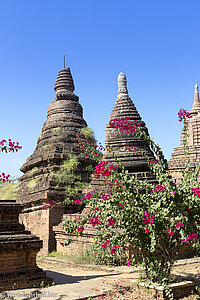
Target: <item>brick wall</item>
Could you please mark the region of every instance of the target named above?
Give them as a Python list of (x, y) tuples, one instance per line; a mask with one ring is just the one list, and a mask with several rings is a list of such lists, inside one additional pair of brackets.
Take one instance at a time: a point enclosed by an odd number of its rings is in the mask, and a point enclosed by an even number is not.
[(35, 207), (34, 207), (26, 209), (20, 214), (19, 219), (20, 223), (24, 223), (25, 229), (30, 231), (37, 236), (43, 241), (43, 248), (39, 251), (38, 255), (47, 255), (47, 253), (56, 250), (56, 245), (55, 234), (52, 227), (58, 225), (61, 221), (62, 217), (64, 213), (64, 207), (62, 206), (56, 206), (46, 210), (40, 208), (42, 207), (41, 206)]

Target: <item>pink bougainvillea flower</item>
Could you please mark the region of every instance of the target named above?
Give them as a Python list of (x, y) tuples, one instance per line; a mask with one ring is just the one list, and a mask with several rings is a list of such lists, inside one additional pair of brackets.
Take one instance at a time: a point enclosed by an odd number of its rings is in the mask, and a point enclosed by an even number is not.
[(109, 123), (110, 127), (118, 129), (121, 131), (125, 131), (127, 133), (131, 133), (135, 132), (136, 128), (140, 126), (139, 125), (138, 121), (134, 121), (134, 125), (130, 120), (129, 122), (129, 118), (125, 117), (127, 118), (119, 118), (111, 119)]
[(72, 201), (73, 204), (80, 205), (85, 203), (85, 200), (89, 200), (95, 193), (94, 191), (91, 191), (87, 193), (84, 197), (80, 199), (76, 199)]
[(176, 228), (183, 227), (183, 224), (180, 224), (179, 221), (176, 225), (175, 224)]
[(145, 230), (145, 234), (151, 231), (149, 230), (151, 229), (146, 228)]
[(112, 241), (108, 240), (103, 244), (100, 246), (105, 249), (106, 247), (107, 249), (107, 247), (110, 243)]
[(187, 208), (185, 209), (187, 213), (190, 213), (191, 212), (189, 208)]
[(157, 192), (160, 190), (162, 191), (166, 190), (166, 186), (158, 185), (154, 187), (154, 191)]
[(78, 228), (78, 232), (83, 232), (84, 229), (82, 228)]
[(108, 193), (106, 194), (101, 194), (103, 195), (99, 198), (105, 200), (106, 200), (112, 196)]
[(182, 122), (183, 118), (191, 118), (192, 117), (189, 112), (188, 112), (184, 109), (180, 109), (178, 113), (179, 121)]
[(4, 171), (1, 175), (0, 173), (0, 182), (4, 182), (8, 181), (8, 180), (10, 176), (9, 174), (7, 175), (5, 175)]
[(193, 194), (197, 196), (197, 198), (200, 198), (200, 188), (192, 188)]
[(110, 252), (112, 253), (110, 254), (114, 254), (116, 252), (117, 248), (121, 247), (117, 245), (113, 245), (113, 246)]
[(198, 239), (198, 235), (195, 233), (191, 233), (187, 235), (186, 239), (184, 239), (180, 242), (183, 243), (184, 242), (189, 243), (190, 241), (190, 244), (193, 244), (195, 239), (196, 241)]
[(131, 262), (130, 258), (127, 263), (128, 267), (130, 267), (131, 263)]
[(143, 212), (144, 217), (143, 218), (143, 224), (153, 224), (153, 222), (154, 216), (149, 213)]
[(51, 200), (51, 201), (46, 204), (47, 205), (42, 206), (42, 209), (47, 209), (54, 205), (54, 204), (56, 201)]
[(99, 220), (98, 217), (99, 216), (95, 216), (94, 218), (89, 219), (90, 224), (94, 227), (97, 225), (102, 223), (103, 222)]
[(116, 219), (112, 217), (110, 219), (109, 217), (108, 225), (113, 227), (116, 223)]
[(168, 230), (165, 232), (169, 235), (173, 236), (174, 235), (174, 231), (170, 231)]
[(198, 238), (197, 234), (193, 233), (191, 233), (187, 235), (187, 240), (191, 240), (196, 239)]
[(150, 160), (149, 163), (152, 164), (157, 164), (158, 162), (158, 160), (154, 159), (152, 160)]
[(108, 162), (104, 161), (102, 161), (98, 163), (95, 169), (95, 170), (94, 174), (96, 178), (104, 177), (108, 177), (112, 175), (113, 173), (113, 171), (118, 170), (118, 167), (113, 165), (114, 164), (108, 164)]
[(119, 203), (116, 205), (121, 207), (122, 210), (124, 208), (125, 204), (126, 203)]

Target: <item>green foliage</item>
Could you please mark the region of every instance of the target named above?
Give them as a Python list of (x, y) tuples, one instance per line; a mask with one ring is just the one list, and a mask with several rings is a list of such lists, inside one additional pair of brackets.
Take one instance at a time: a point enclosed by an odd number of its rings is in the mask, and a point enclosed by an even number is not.
[(93, 130), (87, 127), (83, 127), (77, 135), (76, 141), (78, 149), (79, 149), (81, 157), (93, 159), (91, 160), (96, 161), (100, 161), (102, 157), (102, 152), (100, 151), (104, 150), (104, 147), (103, 147), (100, 142), (98, 146), (97, 143), (97, 141), (95, 139)]
[(4, 182), (0, 188), (0, 200), (15, 200), (17, 197), (18, 185), (20, 184), (17, 182), (5, 182), (5, 184)]
[(31, 176), (36, 172), (37, 172), (38, 168), (39, 167), (33, 167), (29, 173)]
[(32, 178), (34, 179), (32, 179), (27, 183), (27, 187), (29, 190), (33, 190), (36, 186), (38, 183), (38, 179)]
[(83, 127), (80, 131), (81, 134), (85, 136), (86, 139), (94, 139), (94, 132), (91, 128), (87, 127)]
[(61, 132), (61, 127), (57, 127), (53, 128), (52, 132), (55, 133), (59, 132), (60, 130)]
[(47, 150), (49, 147), (49, 145), (43, 145), (42, 148), (43, 150)]
[(63, 162), (61, 169), (62, 167), (62, 173), (67, 174), (71, 173), (72, 171), (72, 173), (76, 171), (79, 164), (78, 160), (76, 156), (71, 155), (68, 160), (65, 160), (64, 163)]
[(50, 257), (65, 258), (67, 261), (78, 264), (96, 264), (96, 257), (94, 252), (92, 248), (85, 249), (82, 248), (69, 254), (63, 254), (59, 252), (54, 251), (48, 254), (47, 256)]
[(82, 189), (87, 186), (90, 180), (91, 175), (93, 171), (92, 167), (82, 171), (82, 170), (78, 168), (80, 163), (79, 164), (78, 158), (74, 155), (70, 153), (67, 153), (68, 158), (60, 165), (60, 170), (56, 173), (54, 175), (54, 179), (57, 184), (56, 187), (57, 189), (63, 186), (65, 187), (66, 195), (64, 202), (65, 205), (71, 204), (73, 199), (75, 199), (80, 196), (81, 192), (82, 194)]

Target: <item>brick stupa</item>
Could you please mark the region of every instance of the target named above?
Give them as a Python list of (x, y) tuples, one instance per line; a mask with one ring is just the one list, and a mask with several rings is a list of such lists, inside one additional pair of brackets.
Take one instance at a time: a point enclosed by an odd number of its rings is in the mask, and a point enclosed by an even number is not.
[[(155, 159), (155, 158), (147, 143), (144, 139), (136, 137), (134, 133), (130, 133), (122, 132), (117, 129), (110, 128), (109, 123), (106, 127), (105, 136), (105, 142), (106, 146), (113, 150), (116, 156), (122, 163), (128, 171), (139, 179), (143, 180), (147, 180), (152, 183), (156, 182), (155, 176), (148, 167), (147, 158), (139, 154), (143, 151), (150, 159)], [(62, 221), (59, 225), (54, 227), (56, 233), (57, 247), (58, 251), (69, 255), (71, 251), (79, 251), (79, 249), (84, 249), (93, 243), (95, 232), (94, 228), (89, 224), (85, 224), (83, 235), (81, 236), (74, 235), (66, 236), (63, 227), (66, 218), (74, 220), (81, 220), (87, 212), (89, 208), (85, 207), (81, 213), (73, 214), (65, 214)], [(118, 77), (118, 96), (110, 117), (110, 120), (116, 118), (123, 118), (128, 117), (131, 122), (137, 121), (142, 129), (148, 134), (148, 130), (141, 118), (133, 102), (128, 94), (127, 85), (126, 74), (120, 73)], [(84, 189), (85, 193), (92, 190), (97, 191), (105, 188), (104, 179), (98, 179), (93, 176), (93, 179), (88, 187)], [(101, 160), (113, 160), (112, 152), (106, 152)], [(60, 245), (66, 240), (66, 237), (71, 239), (73, 241), (67, 246), (64, 247)], [(136, 150), (132, 152), (127, 151), (126, 148), (134, 146)]]
[[(77, 147), (75, 143), (76, 135), (83, 127), (87, 126), (86, 122), (83, 118), (83, 109), (79, 102), (79, 97), (73, 93), (75, 89), (72, 76), (69, 68), (60, 69), (54, 88), (56, 92), (56, 98), (49, 105), (47, 119), (43, 126), (41, 135), (38, 139), (36, 149), (20, 169), (24, 174), (20, 179), (19, 200), (26, 207), (20, 217), (20, 221), (24, 224), (25, 228), (29, 230), (38, 236), (43, 240), (43, 250), (39, 254), (45, 254), (48, 252), (55, 250), (55, 234), (51, 228), (60, 222), (66, 207), (57, 205), (51, 209), (45, 210), (40, 209), (43, 205), (53, 200), (58, 201), (64, 200), (65, 196), (65, 183), (58, 188), (55, 188), (54, 172), (59, 171), (59, 166), (66, 157), (66, 151), (70, 152), (78, 156)], [(85, 168), (90, 162), (86, 159), (81, 158), (77, 156), (80, 163), (78, 167), (81, 174), (84, 174)]]
[[(190, 159), (189, 157), (191, 168), (193, 168), (200, 164), (200, 106), (199, 95), (198, 86), (196, 83), (195, 87), (194, 100), (190, 114), (193, 117), (187, 119), (188, 125), (188, 135), (189, 133), (188, 141), (189, 151)], [(183, 133), (182, 131), (181, 138), (181, 143), (180, 147), (174, 149), (171, 160), (168, 162), (169, 168), (169, 172), (173, 179), (175, 180), (176, 184), (180, 183), (182, 179), (182, 175), (181, 170), (185, 168), (184, 158), (183, 137)], [(200, 183), (200, 174), (198, 180)]]
[[(105, 144), (107, 149), (108, 147), (111, 151), (109, 152), (106, 150), (102, 160), (109, 161), (114, 159), (112, 152), (114, 152), (117, 158), (124, 166), (127, 171), (131, 174), (142, 180), (146, 180), (153, 183), (155, 182), (155, 176), (150, 169), (147, 162), (147, 157), (150, 159), (155, 159), (153, 154), (149, 147), (148, 143), (142, 138), (136, 137), (134, 133), (126, 133), (125, 131), (121, 131), (117, 129), (111, 128), (108, 121), (108, 124), (106, 125), (105, 136)], [(133, 123), (136, 121), (139, 123), (139, 127), (148, 135), (148, 130), (145, 124), (137, 110), (132, 100), (129, 96), (127, 86), (127, 82), (125, 74), (121, 72), (118, 77), (118, 96), (116, 100), (115, 104), (110, 116), (109, 121), (116, 118), (129, 118), (129, 121)], [(96, 190), (103, 185), (104, 180), (98, 179), (93, 178), (92, 182), (85, 190), (87, 191), (92, 190)], [(133, 149), (132, 145), (136, 150), (129, 152), (126, 148)], [(142, 151), (145, 155), (141, 155)]]
[[(148, 143), (142, 138), (137, 138), (134, 133), (128, 133), (120, 131), (117, 129), (111, 128), (109, 124), (107, 124), (105, 134), (105, 141), (106, 147), (114, 151), (115, 155), (119, 161), (121, 161), (124, 166), (130, 173), (135, 175), (138, 179), (151, 181), (155, 178), (149, 168), (146, 157), (147, 156), (151, 159), (155, 158), (152, 152), (149, 147)], [(137, 110), (132, 100), (129, 96), (127, 86), (127, 82), (125, 74), (121, 72), (118, 77), (118, 96), (115, 103), (114, 107), (111, 113), (109, 121), (116, 118), (129, 118), (130, 122), (138, 121), (140, 129), (148, 135), (148, 130), (145, 124)], [(104, 155), (104, 159), (111, 159), (112, 154), (106, 151)], [(126, 150), (127, 147), (131, 148), (133, 146), (137, 149), (132, 152)], [(140, 155), (141, 152), (145, 153), (146, 156)]]

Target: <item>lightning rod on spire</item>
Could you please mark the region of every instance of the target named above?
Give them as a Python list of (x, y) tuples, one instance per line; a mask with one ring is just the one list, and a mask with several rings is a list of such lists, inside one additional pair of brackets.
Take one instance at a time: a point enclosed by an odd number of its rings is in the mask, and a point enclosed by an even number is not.
[(65, 68), (65, 54), (64, 56), (64, 70)]

